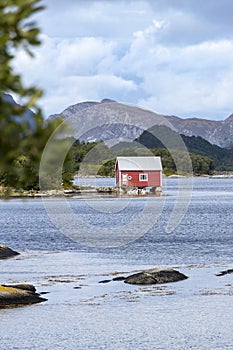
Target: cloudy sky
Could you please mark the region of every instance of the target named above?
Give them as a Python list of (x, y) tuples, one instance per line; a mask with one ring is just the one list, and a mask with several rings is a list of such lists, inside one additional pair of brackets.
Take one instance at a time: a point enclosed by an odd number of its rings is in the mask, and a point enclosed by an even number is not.
[(43, 0), (46, 9), (35, 17), (41, 29), (42, 46), (36, 51), (36, 56), (32, 61), (23, 53), (18, 54), (15, 64), (16, 70), (22, 72), (27, 83), (35, 83), (44, 89), (45, 93), (41, 103), (45, 116), (63, 111), (69, 105), (88, 100), (100, 101), (104, 98), (110, 98), (121, 102), (143, 107), (162, 114), (177, 115), (184, 118), (193, 117), (221, 120), (233, 113), (233, 26), (232, 22), (233, 0)]

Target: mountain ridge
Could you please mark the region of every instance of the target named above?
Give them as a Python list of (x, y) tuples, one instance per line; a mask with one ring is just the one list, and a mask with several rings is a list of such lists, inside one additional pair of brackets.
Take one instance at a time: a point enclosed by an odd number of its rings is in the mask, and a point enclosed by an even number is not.
[[(115, 125), (111, 122), (107, 123), (105, 122), (108, 118), (105, 107), (109, 105), (114, 110), (121, 110), (125, 113), (130, 113), (141, 114), (141, 119), (146, 125), (148, 121), (150, 128), (154, 122), (154, 125), (164, 125), (169, 126), (180, 134), (188, 136), (199, 136), (206, 140), (212, 144), (224, 148), (231, 147), (233, 144), (233, 113), (225, 119), (220, 121), (204, 119), (195, 117), (184, 119), (180, 117), (172, 115), (166, 115), (160, 114), (134, 106), (126, 105), (110, 99), (104, 99), (100, 102), (94, 101), (86, 101), (74, 104), (66, 108), (62, 113), (49, 116), (48, 118), (56, 118), (60, 117), (65, 120), (67, 120), (71, 117), (75, 120), (75, 114), (77, 118), (82, 118), (85, 111), (89, 113), (91, 107), (92, 118), (96, 118), (98, 122), (98, 126), (86, 132), (82, 136), (82, 140), (86, 141), (101, 140), (108, 141), (112, 138), (120, 138), (119, 129), (120, 123), (114, 123)], [(125, 123), (121, 131), (124, 137), (132, 140), (140, 136), (145, 128), (139, 125), (128, 125)]]

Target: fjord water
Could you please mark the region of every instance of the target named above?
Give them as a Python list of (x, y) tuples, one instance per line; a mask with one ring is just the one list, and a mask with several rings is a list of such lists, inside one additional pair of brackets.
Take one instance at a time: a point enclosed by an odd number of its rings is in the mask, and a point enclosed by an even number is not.
[[(72, 240), (57, 229), (50, 220), (40, 199), (21, 200), (17, 199), (0, 202), (0, 242), (20, 251), (20, 257), (0, 262), (1, 269), (0, 283), (9, 283), (22, 282), (33, 283), (40, 291), (48, 291), (48, 301), (41, 304), (13, 309), (0, 309), (1, 320), (0, 335), (0, 349), (164, 349), (232, 349), (233, 343), (232, 330), (233, 316), (232, 300), (233, 294), (232, 274), (217, 278), (216, 273), (222, 270), (232, 268), (233, 186), (233, 179), (195, 178), (191, 201), (188, 210), (180, 224), (170, 235), (165, 232), (167, 220), (177, 199), (179, 179), (165, 179), (165, 201), (163, 210), (157, 221), (145, 234), (125, 245), (113, 248), (88, 247)], [(74, 213), (79, 213), (94, 226), (96, 224), (108, 227), (111, 236), (111, 227), (126, 223), (141, 212), (146, 200), (145, 198), (133, 198), (125, 208), (111, 214), (111, 218), (106, 210), (95, 210), (101, 206), (109, 207), (115, 198), (86, 198), (78, 197), (67, 200)], [(178, 283), (163, 285), (160, 289), (156, 286), (143, 287), (126, 285), (122, 282), (98, 283), (101, 279), (107, 279), (134, 271), (155, 266), (175, 267), (187, 275), (190, 279)], [(161, 198), (150, 198), (151, 203), (160, 203)], [(123, 204), (128, 199), (122, 198), (118, 203)], [(57, 199), (57, 207), (63, 199)], [(104, 179), (99, 179), (101, 187)], [(108, 186), (113, 179), (108, 179)]]

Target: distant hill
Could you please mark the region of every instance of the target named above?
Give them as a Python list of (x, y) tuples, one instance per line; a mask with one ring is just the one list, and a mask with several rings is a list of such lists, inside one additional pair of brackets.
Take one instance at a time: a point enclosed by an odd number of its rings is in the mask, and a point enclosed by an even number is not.
[[(141, 147), (145, 147), (148, 149), (171, 149), (182, 150), (180, 146), (179, 138), (179, 134), (173, 130), (170, 129), (165, 126), (156, 126), (156, 125), (144, 132), (136, 139), (132, 142), (121, 142), (117, 144), (112, 148), (114, 152), (119, 152), (122, 150), (126, 151), (131, 149), (135, 149)], [(210, 158), (214, 161), (214, 166), (215, 170), (224, 171), (233, 171), (233, 149), (226, 149), (212, 144), (200, 137), (192, 136), (180, 135), (188, 151), (191, 153)], [(162, 141), (160, 141), (155, 135), (159, 135)]]
[[(223, 121), (208, 120), (199, 118), (189, 118), (185, 119), (175, 116), (168, 116), (159, 114), (136, 107), (131, 106), (108, 99), (105, 99), (100, 102), (93, 101), (89, 101), (75, 104), (67, 108), (59, 114), (52, 115), (48, 118), (54, 118), (61, 117), (65, 120), (72, 118), (73, 121), (77, 120), (77, 124), (82, 119), (84, 123), (86, 117), (96, 121), (99, 124), (90, 130), (86, 130), (82, 136), (82, 141), (96, 141), (101, 139), (107, 141), (116, 138), (120, 139), (125, 138), (132, 140), (138, 137), (142, 134), (143, 130), (147, 129), (153, 125), (164, 125), (169, 126), (179, 133), (188, 136), (199, 136), (213, 144), (217, 145), (223, 148), (233, 146), (233, 114)], [(120, 113), (125, 113), (126, 117), (126, 121), (117, 123), (117, 120)], [(127, 122), (127, 114), (132, 119), (137, 121), (137, 125), (133, 125)]]
[[(214, 162), (215, 170), (220, 170), (225, 171), (233, 170), (233, 149), (224, 149), (216, 145), (213, 145), (206, 140), (199, 136), (187, 136), (181, 134), (181, 138), (182, 138), (189, 152), (200, 155), (210, 157)], [(170, 148), (176, 149), (180, 146), (176, 144), (177, 134), (176, 132), (164, 126), (154, 126), (151, 128), (147, 130), (149, 131), (144, 131), (136, 141), (146, 147), (150, 149), (159, 148), (166, 148), (168, 147), (153, 135), (160, 135), (162, 140), (168, 143)]]

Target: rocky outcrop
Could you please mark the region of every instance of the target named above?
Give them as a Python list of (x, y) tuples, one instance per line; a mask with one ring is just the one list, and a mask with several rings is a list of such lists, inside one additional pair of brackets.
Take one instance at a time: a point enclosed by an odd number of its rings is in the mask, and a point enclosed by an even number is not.
[(175, 282), (187, 279), (188, 277), (178, 271), (171, 269), (165, 269), (155, 268), (153, 269), (145, 270), (141, 272), (131, 275), (126, 278), (125, 278), (124, 282), (129, 284), (142, 285), (161, 284), (166, 283)]
[[(42, 302), (48, 300), (41, 297), (40, 294), (36, 293), (36, 289), (33, 285), (29, 284), (25, 284), (21, 283), (22, 284), (8, 285), (0, 285), (0, 308), (28, 304), (32, 304)], [(11, 249), (4, 245), (0, 245), (0, 259), (4, 259), (12, 257), (19, 255), (19, 253)]]
[(98, 282), (100, 283), (108, 283), (112, 281), (124, 281), (124, 283), (139, 285), (145, 285), (160, 284), (181, 281), (187, 279), (188, 277), (176, 270), (172, 269), (152, 268), (153, 269), (144, 270), (138, 273), (127, 276), (128, 277), (122, 276), (117, 276), (110, 280), (111, 279), (102, 280)]
[(18, 288), (16, 289), (26, 290), (34, 293), (36, 292), (36, 288), (33, 285), (29, 284), (20, 284), (10, 285), (12, 284), (8, 285), (8, 284), (6, 285), (2, 285), (3, 287)]
[(12, 257), (19, 255), (19, 253), (11, 249), (4, 245), (1, 245), (0, 243), (0, 259), (4, 259)]
[(44, 298), (43, 298), (37, 293), (35, 291), (35, 287), (31, 285), (23, 284), (19, 284), (21, 285), (11, 285), (13, 286), (0, 285), (0, 307), (15, 306), (29, 304), (39, 303), (48, 300)]

